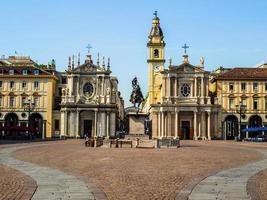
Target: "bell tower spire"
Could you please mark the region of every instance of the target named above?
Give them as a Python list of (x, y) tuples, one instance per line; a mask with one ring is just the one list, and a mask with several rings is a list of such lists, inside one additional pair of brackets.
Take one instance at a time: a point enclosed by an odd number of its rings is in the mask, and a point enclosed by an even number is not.
[(160, 26), (160, 20), (158, 16), (158, 12), (156, 10), (154, 13), (154, 17), (152, 21), (152, 25), (150, 33), (149, 33), (147, 46), (149, 51), (147, 62), (148, 62), (149, 72), (149, 86), (148, 91), (149, 89), (149, 104), (155, 104), (159, 102), (161, 102), (161, 94), (160, 90), (161, 80), (161, 75), (159, 72), (164, 70), (165, 58), (164, 51), (165, 45), (163, 32)]

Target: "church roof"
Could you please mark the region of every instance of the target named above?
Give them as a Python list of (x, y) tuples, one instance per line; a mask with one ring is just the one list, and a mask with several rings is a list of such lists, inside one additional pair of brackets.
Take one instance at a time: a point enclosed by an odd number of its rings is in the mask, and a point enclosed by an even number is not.
[(233, 68), (233, 69), (222, 74), (216, 77), (216, 79), (220, 80), (221, 79), (256, 79), (267, 79), (267, 68), (242, 68), (238, 67), (240, 68)]
[(157, 15), (157, 14), (156, 10), (154, 14), (155, 16), (153, 19), (152, 27), (149, 35), (149, 38), (157, 36), (159, 37), (163, 37), (163, 32), (160, 26), (160, 20)]
[(152, 27), (150, 33), (149, 37), (160, 36), (158, 37), (163, 37), (163, 32), (160, 26), (158, 25), (159, 26)]

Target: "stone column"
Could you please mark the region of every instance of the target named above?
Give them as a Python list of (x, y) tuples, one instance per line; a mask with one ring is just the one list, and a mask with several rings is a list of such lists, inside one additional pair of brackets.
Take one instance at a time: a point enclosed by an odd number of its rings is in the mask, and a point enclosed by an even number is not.
[(78, 109), (76, 112), (76, 134), (75, 134), (77, 139), (78, 137), (82, 138), (81, 137), (79, 126), (79, 121), (80, 123), (79, 117), (79, 113), (80, 113)]
[(164, 131), (165, 129), (164, 124), (165, 126), (164, 121), (165, 121), (164, 117), (164, 113), (162, 110), (161, 115), (161, 139), (164, 135)]
[(202, 136), (202, 140), (205, 140), (207, 138), (206, 135), (206, 113), (204, 112), (202, 112), (201, 117), (201, 130), (202, 134), (201, 132)]
[(177, 96), (177, 92), (178, 94), (177, 87), (177, 77), (175, 77), (175, 91), (174, 94), (176, 98)]
[(172, 136), (173, 135), (172, 132), (172, 126), (171, 122), (172, 114), (171, 112), (168, 112), (167, 117), (167, 127), (166, 136)]
[(204, 104), (204, 93), (205, 89), (204, 82), (204, 77), (201, 77), (201, 104)]
[(159, 111), (157, 114), (158, 119), (157, 117), (157, 127), (158, 125), (157, 130), (157, 137), (160, 138), (161, 134), (161, 114)]
[(194, 138), (192, 139), (197, 140), (197, 111), (194, 111)]
[(168, 126), (167, 123), (168, 117), (167, 113), (165, 114), (164, 115), (164, 135), (166, 138), (167, 134), (167, 130)]
[(93, 133), (94, 137), (97, 137), (97, 124), (98, 116), (98, 112), (96, 109), (95, 114), (95, 122), (94, 127), (95, 125), (94, 130), (94, 135)]
[(210, 124), (210, 119), (211, 119), (210, 115), (211, 115), (210, 111), (208, 111), (207, 120), (208, 126), (207, 130), (208, 128), (207, 132), (208, 134), (206, 135), (208, 135), (207, 139), (210, 140), (211, 140), (210, 129), (211, 129)]
[(175, 114), (175, 138), (179, 137), (178, 136), (178, 125), (179, 121), (178, 118), (179, 117), (178, 114), (180, 112), (176, 111)]
[(110, 130), (109, 126), (110, 120), (110, 116), (108, 112), (106, 115), (107, 119), (106, 120), (106, 139), (108, 139), (110, 135), (109, 130), (110, 132), (109, 128)]
[(171, 83), (171, 77), (169, 75), (168, 80), (168, 86), (169, 94), (168, 92), (169, 96), (168, 94), (169, 98), (171, 95), (171, 90), (172, 92), (171, 88), (172, 90)]
[(194, 86), (194, 96), (197, 97), (197, 78), (196, 76), (194, 83), (195, 83)]
[(65, 121), (65, 111), (61, 111), (60, 126), (61, 127), (60, 130), (60, 138), (65, 136), (66, 132), (65, 126), (66, 122)]

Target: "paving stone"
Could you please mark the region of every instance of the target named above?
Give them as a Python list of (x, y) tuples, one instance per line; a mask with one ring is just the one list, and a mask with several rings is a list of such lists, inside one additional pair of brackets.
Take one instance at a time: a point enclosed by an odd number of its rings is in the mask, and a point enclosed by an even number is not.
[(74, 176), (67, 174), (58, 170), (47, 167), (42, 167), (38, 165), (18, 160), (12, 158), (12, 153), (19, 149), (26, 148), (28, 147), (19, 147), (7, 148), (0, 151), (0, 163), (9, 167), (13, 168), (26, 174), (33, 178), (36, 182), (38, 187), (32, 198), (34, 200), (63, 200), (67, 199), (78, 200), (90, 200), (95, 199), (93, 194), (84, 182), (78, 179)]
[[(210, 200), (208, 199), (221, 200), (247, 200), (251, 199), (247, 191), (247, 183), (250, 177), (262, 170), (267, 169), (267, 159), (264, 160), (245, 165), (227, 170), (222, 171), (212, 176), (207, 177), (196, 186), (191, 193), (189, 197), (190, 200), (198, 200), (203, 199)], [(258, 150), (263, 154), (267, 157), (267, 151), (263, 150)]]

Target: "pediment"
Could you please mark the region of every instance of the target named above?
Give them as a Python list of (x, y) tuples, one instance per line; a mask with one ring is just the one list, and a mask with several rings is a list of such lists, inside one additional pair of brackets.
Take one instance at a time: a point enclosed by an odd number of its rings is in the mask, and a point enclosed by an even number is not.
[(97, 66), (91, 63), (83, 63), (85, 64), (81, 65), (73, 70), (73, 72), (86, 73), (92, 73), (97, 71)]
[(202, 72), (204, 71), (198, 67), (196, 67), (188, 63), (183, 63), (183, 64), (176, 66), (171, 66), (170, 69), (171, 69), (178, 72), (187, 73)]

